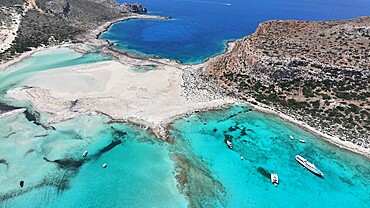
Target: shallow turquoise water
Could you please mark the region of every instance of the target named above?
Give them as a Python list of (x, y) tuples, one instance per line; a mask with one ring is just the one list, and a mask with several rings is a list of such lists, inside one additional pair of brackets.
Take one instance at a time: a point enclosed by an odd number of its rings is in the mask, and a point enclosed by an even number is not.
[[(172, 137), (177, 141), (178, 149), (182, 149), (188, 145), (188, 149), (184, 154), (193, 154), (209, 168), (213, 177), (222, 183), (226, 190), (226, 207), (370, 207), (370, 161), (362, 157), (340, 149), (325, 142), (304, 131), (273, 116), (253, 111), (248, 111), (248, 107), (235, 106), (228, 109), (204, 113), (176, 121), (171, 127)], [(323, 179), (314, 175), (296, 162), (294, 157), (297, 153), (315, 164), (326, 175)], [(260, 167), (271, 173), (279, 174), (280, 183), (278, 187), (274, 187), (270, 181), (269, 175), (264, 176), (258, 169)], [(225, 135), (230, 135), (235, 148), (231, 151), (224, 142)], [(210, 194), (203, 194), (203, 198), (213, 198), (215, 206), (220, 198), (214, 197)], [(303, 139), (307, 142), (303, 145), (297, 139)], [(289, 135), (293, 135), (296, 140), (290, 140)], [(239, 159), (242, 154), (244, 160)]]
[(0, 72), (0, 93), (2, 94), (7, 90), (12, 87), (19, 86), (24, 79), (32, 73), (39, 71), (49, 70), (52, 69), (84, 64), (93, 63), (110, 60), (113, 58), (101, 53), (85, 53), (87, 54), (78, 53), (73, 50), (66, 47), (61, 48), (48, 49), (38, 52), (37, 52), (30, 57)]
[[(0, 129), (1, 141), (0, 150), (1, 158), (6, 160), (9, 165), (0, 165), (1, 180), (0, 197), (4, 197), (4, 189), (14, 190), (13, 194), (0, 201), (0, 207), (186, 207), (186, 201), (176, 188), (176, 182), (173, 176), (174, 168), (167, 149), (167, 144), (160, 142), (144, 130), (129, 124), (106, 124), (107, 118), (95, 116), (83, 116), (55, 125), (55, 130), (45, 130), (27, 121), (22, 114), (12, 119), (1, 119), (0, 122), (6, 122), (8, 126), (18, 127), (18, 129), (8, 128)], [(66, 160), (65, 166), (45, 161), (44, 157), (51, 161), (58, 160)], [(25, 180), (25, 186), (21, 189), (18, 184), (20, 180)], [(85, 159), (82, 155), (85, 149), (90, 152)], [(103, 163), (107, 163), (107, 168), (102, 168)], [(21, 190), (25, 191), (22, 195), (18, 195)], [(114, 140), (118, 144), (112, 146)], [(9, 153), (9, 149), (17, 150)]]
[[(113, 58), (104, 54), (95, 52), (93, 53), (88, 53), (84, 54), (76, 52), (68, 47), (63, 47), (57, 48), (48, 49), (38, 52), (34, 53), (33, 55), (26, 59), (1, 71), (0, 72), (0, 105), (5, 103), (9, 105), (20, 107), (25, 107), (31, 110), (32, 108), (31, 104), (14, 100), (8, 99), (3, 95), (9, 90), (18, 87), (23, 87), (24, 85), (23, 81), (36, 73), (41, 71), (84, 64), (95, 63), (110, 60), (114, 59)], [(1, 105), (0, 107), (0, 113), (1, 111)]]
[[(188, 203), (208, 207), (370, 207), (370, 164), (369, 160), (331, 145), (302, 130), (276, 117), (248, 110), (248, 107), (235, 106), (227, 109), (197, 114), (178, 120), (171, 125), (170, 135), (174, 140), (173, 144), (159, 142), (146, 130), (130, 124), (110, 124), (108, 118), (101, 116), (82, 116), (56, 124), (51, 128), (46, 129), (27, 120), (23, 114), (0, 119), (0, 207), (186, 207)], [(63, 48), (56, 50), (40, 52), (17, 65), (0, 72), (0, 81), (1, 97), (6, 90), (22, 86), (22, 81), (31, 73), (61, 67), (106, 60), (111, 58), (98, 54), (82, 55)], [(297, 154), (301, 155), (317, 165), (325, 174), (324, 179), (317, 177), (299, 165), (293, 158)], [(268, 176), (261, 173), (262, 168), (269, 172), (279, 173), (280, 185), (276, 188), (272, 185)], [(233, 140), (234, 150), (228, 149), (224, 141), (226, 135)], [(177, 181), (181, 169), (178, 165), (183, 165), (184, 174), (187, 180)], [(90, 151), (87, 159), (80, 156), (86, 149)], [(19, 187), (19, 180), (25, 180), (24, 188)], [(132, 71), (142, 72), (143, 68), (133, 68)], [(184, 181), (187, 192), (180, 188)], [(298, 139), (304, 139), (306, 144), (299, 143)], [(293, 135), (296, 139), (291, 141), (288, 135)], [(101, 168), (104, 163), (109, 164), (106, 169)], [(239, 160), (242, 154), (245, 160)]]

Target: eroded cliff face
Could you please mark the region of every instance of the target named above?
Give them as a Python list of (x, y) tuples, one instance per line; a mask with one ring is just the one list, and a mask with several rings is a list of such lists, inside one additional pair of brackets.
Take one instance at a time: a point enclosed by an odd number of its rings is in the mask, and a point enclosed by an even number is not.
[(322, 21), (318, 22), (306, 21), (270, 21), (260, 24), (255, 33), (237, 41), (233, 49), (212, 63), (207, 69), (207, 73), (218, 80), (220, 84), (232, 94), (243, 99), (254, 98), (259, 101), (274, 107), (334, 136), (337, 136), (343, 140), (349, 140), (359, 145), (370, 149), (370, 17), (362, 17), (353, 20), (337, 21)]

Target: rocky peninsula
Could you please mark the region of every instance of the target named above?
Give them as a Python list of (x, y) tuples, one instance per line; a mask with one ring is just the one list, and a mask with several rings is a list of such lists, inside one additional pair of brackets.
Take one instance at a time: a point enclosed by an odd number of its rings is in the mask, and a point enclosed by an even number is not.
[(267, 107), (289, 116), (333, 137), (338, 138), (350, 146), (357, 146), (364, 152), (369, 152), (370, 144), (370, 58), (370, 17), (362, 17), (351, 20), (335, 21), (269, 21), (260, 24), (255, 33), (242, 39), (236, 41), (229, 51), (212, 62), (207, 69), (207, 74), (218, 81), (221, 86), (228, 91), (230, 96), (256, 104), (261, 103)]

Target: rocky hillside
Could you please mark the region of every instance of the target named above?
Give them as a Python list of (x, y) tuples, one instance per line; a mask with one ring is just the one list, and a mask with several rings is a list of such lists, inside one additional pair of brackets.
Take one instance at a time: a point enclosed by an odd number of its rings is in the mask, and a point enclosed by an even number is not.
[[(12, 58), (15, 55), (30, 50), (30, 47), (36, 47), (42, 45), (48, 45), (51, 40), (58, 42), (66, 41), (70, 40), (75, 41), (77, 36), (103, 23), (128, 14), (127, 8), (130, 4), (120, 5), (114, 0), (2, 0), (0, 3), (0, 19), (8, 25), (14, 25), (15, 23), (6, 12), (12, 11), (13, 16), (21, 15), (20, 25), (14, 33), (15, 39), (12, 43), (11, 47), (4, 51), (0, 51), (0, 61)], [(134, 7), (143, 9), (140, 4), (135, 4)], [(4, 14), (1, 9), (5, 10)]]
[(370, 17), (362, 17), (353, 20), (337, 21), (322, 21), (318, 22), (306, 21), (270, 21), (260, 24), (255, 33), (240, 40), (236, 41), (234, 48), (229, 52), (223, 55), (208, 67), (207, 73), (218, 80), (221, 85), (232, 95), (244, 99), (254, 98), (258, 101), (271, 106), (312, 126), (331, 135), (336, 136), (343, 140), (350, 140), (354, 143), (370, 149)]

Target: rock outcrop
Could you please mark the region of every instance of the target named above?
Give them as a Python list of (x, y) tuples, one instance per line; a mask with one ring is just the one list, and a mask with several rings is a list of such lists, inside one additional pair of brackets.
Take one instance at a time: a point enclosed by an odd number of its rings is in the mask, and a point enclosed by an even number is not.
[(207, 73), (218, 80), (221, 85), (233, 95), (243, 99), (254, 98), (259, 101), (303, 121), (316, 128), (329, 134), (370, 149), (370, 17), (362, 17), (353, 20), (335, 21), (270, 21), (260, 24), (255, 33), (242, 39), (236, 41), (233, 49), (216, 60), (207, 68)]
[(128, 12), (137, 13), (146, 13), (147, 11), (147, 9), (142, 6), (142, 5), (138, 3), (132, 4), (128, 3), (124, 3), (120, 6), (122, 7), (124, 11)]

